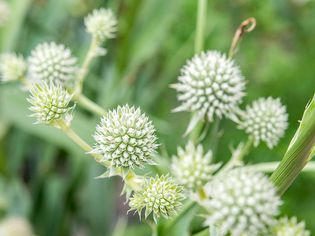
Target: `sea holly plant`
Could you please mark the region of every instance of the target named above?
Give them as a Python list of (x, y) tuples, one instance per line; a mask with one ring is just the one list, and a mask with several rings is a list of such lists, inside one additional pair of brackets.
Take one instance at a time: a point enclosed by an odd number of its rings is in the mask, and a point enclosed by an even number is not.
[[(198, 4), (195, 46), (195, 55), (187, 61), (179, 71), (177, 81), (171, 85), (177, 95), (179, 105), (172, 111), (191, 113), (191, 119), (183, 136), (186, 144), (178, 148), (166, 170), (144, 173), (150, 165), (154, 171), (160, 169), (158, 158), (164, 158), (159, 153), (160, 142), (157, 137), (155, 127), (149, 116), (138, 107), (130, 104), (122, 104), (116, 108), (108, 109), (102, 108), (84, 95), (82, 91), (84, 80), (88, 78), (89, 67), (93, 60), (106, 54), (105, 43), (116, 36), (118, 21), (111, 9), (96, 9), (84, 19), (86, 32), (91, 35), (91, 45), (81, 66), (69, 47), (54, 41), (40, 43), (33, 49), (26, 60), (20, 54), (8, 53), (1, 55), (0, 74), (2, 82), (20, 81), (28, 92), (29, 109), (35, 124), (44, 124), (58, 128), (77, 144), (88, 155), (104, 167), (104, 172), (98, 178), (108, 178), (119, 175), (124, 183), (123, 193), (130, 208), (128, 212), (138, 213), (140, 219), (151, 226), (153, 235), (175, 235), (174, 230), (179, 222), (185, 220), (187, 235), (196, 234), (203, 231), (211, 235), (251, 236), (266, 235), (280, 236), (285, 235), (309, 235), (304, 223), (293, 216), (282, 216), (279, 207), (284, 203), (280, 198), (303, 169), (315, 170), (314, 163), (309, 163), (315, 152), (315, 96), (307, 105), (299, 127), (280, 163), (261, 163), (254, 165), (248, 165), (243, 158), (259, 145), (266, 145), (270, 149), (274, 148), (283, 136), (288, 125), (288, 115), (285, 107), (280, 98), (258, 98), (248, 105), (243, 105), (243, 99), (246, 95), (246, 84), (251, 81), (243, 75), (242, 70), (234, 57), (240, 41), (246, 33), (254, 30), (256, 22), (254, 18), (250, 18), (241, 23), (234, 36), (228, 53), (205, 49), (203, 45), (206, 14), (206, 0), (199, 0)], [(240, 143), (236, 149), (232, 151), (230, 160), (225, 163), (217, 157), (213, 150), (204, 150), (202, 139), (209, 133), (216, 134), (221, 119), (229, 119), (248, 136), (247, 141)], [(71, 128), (72, 114), (77, 105), (100, 117), (93, 136), (94, 144), (90, 145)], [(191, 230), (190, 225), (195, 217), (203, 219), (198, 228)], [(213, 135), (211, 140), (214, 144), (221, 135)], [(270, 178), (263, 172), (273, 172)]]

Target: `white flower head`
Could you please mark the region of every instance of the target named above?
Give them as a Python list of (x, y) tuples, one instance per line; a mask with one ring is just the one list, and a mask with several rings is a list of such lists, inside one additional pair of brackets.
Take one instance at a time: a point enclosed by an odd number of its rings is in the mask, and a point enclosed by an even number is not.
[(23, 57), (14, 53), (7, 53), (0, 55), (0, 81), (6, 82), (11, 81), (15, 81), (23, 78), (25, 74), (26, 70), (26, 63)]
[(288, 217), (282, 217), (284, 218), (280, 218), (275, 226), (274, 226), (272, 231), (274, 236), (309, 236), (311, 235), (309, 231), (305, 229), (305, 224), (302, 220), (302, 222), (298, 222), (296, 217), (293, 217), (289, 219)]
[(178, 99), (182, 104), (174, 110), (175, 112), (182, 111), (188, 111), (198, 113), (200, 117), (206, 116), (209, 121), (213, 120), (214, 116), (221, 118), (224, 116), (231, 118), (235, 117), (235, 113), (238, 109), (238, 106), (245, 94), (245, 81), (238, 66), (237, 66), (233, 60), (229, 59), (222, 53), (215, 51), (207, 51), (195, 56), (190, 60), (186, 64), (182, 69), (177, 84), (171, 85), (178, 91)]
[(56, 83), (60, 83), (64, 85), (69, 82), (73, 81), (77, 73), (77, 58), (73, 57), (71, 51), (62, 44), (58, 44), (53, 42), (39, 44), (32, 52), (28, 60), (29, 66), (29, 76), (31, 81), (48, 81)]
[(107, 9), (101, 8), (100, 9), (96, 9), (90, 14), (84, 20), (87, 32), (88, 32), (100, 43), (101, 43), (105, 40), (110, 38), (114, 38), (117, 30), (117, 20), (114, 14), (111, 9)]
[(9, 217), (5, 218), (1, 221), (0, 222), (0, 235), (3, 236), (34, 236), (31, 225), (30, 224), (26, 219), (20, 217), (14, 216), (16, 217)]
[(266, 98), (261, 98), (255, 101), (249, 106), (247, 106), (245, 111), (243, 112), (242, 117), (239, 123), (239, 128), (244, 130), (246, 133), (252, 137), (254, 141), (254, 145), (256, 146), (262, 141), (266, 143), (269, 148), (272, 148), (277, 145), (279, 139), (283, 136), (288, 125), (287, 120), (288, 120), (288, 116), (286, 111), (286, 107), (282, 105), (279, 98), (275, 99), (271, 97)]
[(176, 181), (190, 190), (196, 190), (211, 180), (213, 173), (218, 169), (220, 165), (216, 164), (211, 164), (212, 158), (212, 154), (211, 150), (204, 154), (203, 151), (202, 145), (195, 146), (192, 142), (189, 142), (183, 150), (180, 146), (178, 149), (177, 154), (178, 155), (173, 157), (172, 165), (171, 166), (172, 172), (175, 177)]
[(62, 119), (69, 120), (69, 116), (74, 107), (75, 106), (70, 106), (72, 96), (59, 84), (55, 84), (51, 82), (50, 83), (44, 82), (39, 82), (41, 83), (34, 84), (30, 90), (30, 97), (27, 99), (31, 106), (29, 109), (33, 112), (32, 116), (36, 118), (38, 123), (42, 123), (50, 125), (54, 125), (54, 122)]
[(154, 221), (157, 222), (157, 219), (161, 216), (168, 218), (177, 214), (177, 212), (182, 205), (181, 201), (185, 198), (182, 193), (183, 189), (182, 187), (176, 184), (172, 178), (168, 176), (162, 175), (163, 176), (147, 179), (143, 185), (141, 190), (134, 193), (129, 202), (130, 210), (134, 210), (138, 212), (139, 216), (141, 217), (142, 210), (145, 209), (145, 217), (146, 219), (152, 212)]
[(0, 27), (4, 25), (5, 25), (9, 18), (11, 14), (11, 10), (10, 7), (6, 1), (2, 0), (0, 0)]
[(120, 106), (116, 109), (109, 111), (106, 115), (102, 117), (101, 122), (97, 127), (94, 136), (96, 143), (93, 152), (103, 155), (105, 161), (109, 161), (112, 168), (116, 168), (118, 167), (127, 168), (141, 167), (146, 163), (153, 164), (152, 159), (152, 155), (155, 154), (157, 146), (156, 142), (157, 138), (155, 134), (155, 129), (152, 123), (149, 119), (139, 108), (131, 107), (124, 105), (125, 106)]
[(205, 223), (207, 225), (213, 225), (217, 228), (219, 235), (244, 236), (256, 236), (266, 232), (268, 228), (276, 222), (274, 218), (278, 213), (278, 209), (281, 203), (280, 199), (276, 194), (276, 190), (267, 177), (262, 174), (246, 168), (238, 168), (226, 172), (216, 179), (208, 184), (205, 189), (209, 199), (204, 204), (205, 208), (210, 212)]

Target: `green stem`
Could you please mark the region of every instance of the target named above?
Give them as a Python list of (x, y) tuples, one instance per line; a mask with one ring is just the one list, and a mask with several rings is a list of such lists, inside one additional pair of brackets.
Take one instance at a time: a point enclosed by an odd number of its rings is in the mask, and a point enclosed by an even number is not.
[(76, 94), (73, 98), (80, 106), (84, 107), (84, 108), (92, 113), (96, 114), (100, 116), (102, 116), (106, 115), (106, 111), (101, 107), (99, 105), (92, 101), (88, 98), (82, 94)]
[(77, 82), (75, 90), (75, 94), (81, 94), (83, 85), (84, 78), (85, 78), (89, 70), (89, 67), (93, 59), (96, 55), (96, 52), (99, 45), (95, 37), (93, 37), (88, 51), (81, 68), (77, 78)]
[(315, 93), (312, 100), (309, 104), (308, 104), (304, 112), (302, 119), (298, 128), (282, 160), (279, 165), (270, 178), (273, 183), (274, 183), (278, 190), (278, 194), (281, 195), (286, 191), (309, 161), (311, 154), (313, 148), (315, 144)]
[(90, 145), (88, 144), (67, 124), (66, 123), (64, 120), (61, 119), (55, 122), (65, 134), (79, 146), (86, 152), (90, 152), (92, 149)]
[[(261, 163), (250, 165), (247, 166), (247, 167), (257, 171), (264, 172), (272, 172), (279, 166), (280, 162), (269, 162), (265, 163)], [(301, 171), (306, 172), (314, 172), (315, 170), (315, 162), (313, 161), (312, 161), (308, 163), (307, 164), (303, 170)]]
[[(64, 120), (60, 119), (61, 120), (55, 121), (56, 126), (60, 128), (69, 138), (86, 152), (90, 152), (92, 149), (92, 147), (87, 143), (71, 128)], [(90, 154), (97, 160), (103, 159), (102, 158), (102, 156), (98, 154)]]
[(204, 40), (205, 30), (207, 11), (207, 0), (198, 0), (197, 20), (196, 27), (195, 46), (195, 53), (197, 53), (201, 52), (204, 48)]
[[(195, 46), (195, 54), (199, 53), (204, 49), (205, 31), (206, 20), (207, 12), (207, 0), (198, 0), (197, 18), (196, 25)], [(195, 143), (196, 143), (202, 130), (204, 126), (204, 122), (198, 122), (198, 123), (190, 135), (190, 140), (191, 140)], [(192, 114), (192, 119), (194, 116), (194, 114)]]
[(232, 156), (232, 157), (219, 172), (219, 174), (221, 174), (240, 164), (245, 156), (249, 153), (251, 149), (253, 144), (253, 140), (252, 138), (248, 138), (246, 143), (243, 145), (238, 147), (234, 152)]

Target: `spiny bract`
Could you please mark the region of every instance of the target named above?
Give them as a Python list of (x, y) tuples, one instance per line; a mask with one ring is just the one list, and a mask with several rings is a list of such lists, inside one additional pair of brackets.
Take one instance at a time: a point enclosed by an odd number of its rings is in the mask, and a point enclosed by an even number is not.
[(171, 85), (178, 91), (178, 100), (183, 103), (173, 111), (184, 111), (197, 112), (201, 117), (206, 116), (209, 121), (212, 121), (215, 115), (219, 118), (225, 116), (233, 118), (240, 102), (244, 96), (245, 82), (240, 70), (233, 60), (229, 59), (223, 54), (216, 51), (207, 51), (195, 56), (190, 60), (186, 64), (182, 69), (177, 84)]
[(205, 189), (209, 199), (204, 204), (209, 213), (205, 225), (213, 225), (217, 227), (219, 235), (244, 236), (256, 236), (266, 232), (268, 228), (275, 223), (274, 217), (277, 215), (279, 206), (281, 202), (273, 185), (266, 176), (244, 167), (231, 170), (223, 174), (213, 181), (208, 184)]
[(212, 174), (218, 169), (220, 165), (216, 164), (211, 164), (212, 154), (211, 150), (204, 154), (203, 151), (202, 145), (195, 146), (192, 142), (189, 142), (184, 149), (179, 147), (177, 152), (177, 156), (174, 156), (171, 167), (173, 175), (174, 175), (177, 182), (191, 190), (196, 190), (202, 186), (206, 183), (212, 178)]
[(141, 167), (146, 163), (152, 164), (152, 155), (155, 154), (157, 146), (156, 142), (157, 138), (155, 134), (155, 129), (152, 123), (146, 115), (138, 108), (126, 106), (118, 106), (118, 108), (108, 112), (105, 116), (102, 117), (101, 122), (97, 127), (94, 136), (96, 143), (92, 152), (103, 155), (105, 161), (110, 161), (112, 167), (119, 167), (128, 168)]
[(5, 81), (3, 82), (19, 80), (23, 78), (25, 74), (26, 70), (26, 63), (22, 56), (14, 54), (15, 53), (5, 53), (0, 56), (0, 81)]
[(281, 137), (283, 136), (288, 125), (287, 120), (288, 120), (288, 116), (286, 111), (286, 107), (282, 105), (279, 98), (275, 99), (269, 97), (267, 98), (261, 98), (253, 102), (252, 105), (246, 107), (246, 110), (243, 112), (239, 126), (240, 129), (244, 129), (246, 133), (252, 137), (254, 141), (254, 145), (256, 146), (262, 141), (266, 143), (269, 148), (273, 148), (278, 142)]
[(163, 176), (152, 178), (146, 180), (141, 190), (134, 193), (130, 200), (129, 205), (131, 209), (137, 211), (141, 218), (141, 212), (145, 207), (145, 218), (147, 218), (152, 212), (155, 223), (161, 215), (166, 218), (170, 217), (177, 214), (178, 208), (182, 206), (181, 200), (183, 200), (182, 187), (176, 184), (172, 178), (168, 176), (163, 175)]
[(117, 30), (117, 20), (111, 9), (106, 9), (102, 8), (100, 9), (96, 9), (90, 14), (84, 20), (87, 32), (89, 32), (96, 39), (98, 43), (102, 43), (105, 39), (110, 38), (114, 38)]
[(69, 106), (72, 97), (67, 91), (63, 89), (61, 85), (52, 83), (41, 82), (41, 83), (34, 84), (30, 90), (31, 96), (27, 99), (31, 105), (30, 110), (35, 113), (31, 116), (36, 117), (38, 123), (53, 124), (53, 122), (63, 118), (67, 115), (70, 115), (70, 111), (74, 108)]
[(28, 60), (29, 66), (29, 79), (32, 81), (49, 81), (51, 82), (65, 84), (71, 81), (75, 78), (77, 71), (76, 58), (72, 56), (71, 51), (62, 44), (58, 44), (54, 42), (44, 43), (40, 44), (32, 51), (30, 56)]
[(298, 222), (296, 217), (293, 217), (289, 219), (288, 217), (284, 217), (280, 219), (279, 220), (278, 222), (273, 229), (273, 235), (276, 236), (309, 236), (311, 235), (309, 231), (305, 229), (305, 224), (302, 220), (302, 222)]

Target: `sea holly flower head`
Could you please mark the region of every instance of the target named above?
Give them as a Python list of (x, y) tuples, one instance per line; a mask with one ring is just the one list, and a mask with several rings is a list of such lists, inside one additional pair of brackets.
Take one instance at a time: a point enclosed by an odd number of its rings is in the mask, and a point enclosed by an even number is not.
[(206, 218), (207, 218), (205, 224), (210, 226), (215, 225), (219, 235), (225, 235), (242, 236), (244, 235), (257, 236), (267, 232), (268, 228), (274, 224), (275, 224), (275, 217), (278, 213), (278, 209), (281, 203), (279, 198), (276, 193), (276, 189), (266, 176), (245, 167), (230, 170), (222, 174), (208, 184), (205, 188), (206, 193), (209, 199), (204, 202), (203, 204), (209, 213)]
[(288, 120), (288, 116), (286, 111), (286, 107), (281, 104), (280, 99), (275, 99), (271, 97), (266, 98), (261, 98), (255, 101), (250, 105), (246, 107), (246, 110), (242, 114), (242, 116), (239, 122), (239, 128), (244, 130), (254, 141), (254, 145), (257, 146), (261, 142), (265, 142), (270, 149), (276, 146), (282, 136), (283, 136), (288, 125), (287, 120)]
[(309, 231), (305, 229), (305, 224), (302, 220), (302, 222), (298, 222), (297, 218), (295, 217), (290, 218), (286, 217), (282, 217), (284, 218), (280, 218), (277, 223), (273, 228), (272, 232), (274, 236), (309, 236), (311, 235)]
[(152, 157), (156, 152), (157, 146), (157, 138), (155, 134), (155, 129), (152, 123), (146, 115), (138, 108), (128, 105), (124, 105), (110, 111), (101, 118), (101, 122), (97, 127), (94, 136), (96, 143), (92, 152), (102, 155), (105, 161), (109, 161), (112, 168), (120, 168), (131, 169), (135, 167), (142, 167), (145, 163), (153, 164)]
[(212, 158), (212, 154), (211, 150), (206, 153), (203, 153), (203, 149), (201, 145), (196, 146), (190, 141), (184, 149), (180, 147), (178, 148), (177, 155), (173, 157), (172, 165), (171, 166), (172, 172), (175, 177), (176, 181), (190, 190), (196, 190), (211, 180), (213, 173), (219, 168), (220, 164), (211, 164)]
[(101, 43), (107, 39), (112, 38), (114, 38), (117, 30), (117, 20), (114, 14), (111, 9), (107, 9), (101, 8), (100, 9), (96, 9), (90, 14), (85, 18), (84, 23), (85, 21), (86, 31), (89, 33), (95, 38), (98, 43)]
[(215, 116), (220, 119), (224, 116), (228, 117), (232, 119), (236, 119), (235, 115), (242, 100), (245, 94), (245, 81), (239, 68), (232, 59), (227, 58), (226, 55), (216, 51), (207, 51), (196, 55), (184, 65), (178, 78), (178, 83), (171, 86), (178, 92), (177, 98), (181, 103), (181, 105), (173, 110), (176, 112), (185, 111), (194, 112), (198, 117), (199, 120), (205, 118), (211, 122)]
[(29, 109), (34, 113), (31, 115), (37, 119), (36, 123), (42, 123), (50, 125), (55, 125), (57, 120), (63, 119), (68, 122), (71, 118), (71, 112), (75, 106), (70, 106), (72, 96), (59, 84), (55, 84), (51, 82), (49, 83), (45, 82), (41, 82), (33, 85), (30, 91), (31, 96), (27, 99), (31, 106)]
[(29, 69), (29, 77), (30, 81), (36, 81), (34, 82), (44, 81), (63, 84), (63, 86), (71, 84), (75, 78), (77, 74), (77, 58), (73, 57), (71, 51), (62, 44), (58, 44), (53, 42), (39, 44), (32, 52), (28, 59)]
[(23, 57), (14, 53), (6, 53), (1, 55), (0, 56), (0, 81), (6, 82), (11, 81), (21, 80), (25, 76), (26, 68), (26, 63)]
[(130, 210), (135, 210), (139, 215), (141, 217), (142, 210), (145, 209), (145, 219), (152, 213), (155, 223), (162, 216), (166, 218), (176, 215), (179, 209), (182, 205), (181, 201), (183, 200), (182, 187), (176, 184), (172, 178), (168, 176), (162, 175), (162, 176), (148, 179), (143, 183), (142, 189), (134, 193), (129, 202)]

